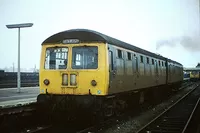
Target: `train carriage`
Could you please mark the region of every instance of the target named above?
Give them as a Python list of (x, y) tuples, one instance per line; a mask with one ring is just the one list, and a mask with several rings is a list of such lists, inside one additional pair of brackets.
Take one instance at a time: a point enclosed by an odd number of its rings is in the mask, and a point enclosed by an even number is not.
[(191, 70), (190, 75), (190, 80), (192, 81), (196, 81), (200, 80), (200, 74), (199, 70)]
[(95, 31), (83, 29), (74, 29), (72, 30), (64, 31), (51, 36), (44, 41), (42, 45), (40, 68), (40, 94), (36, 100), (40, 103), (44, 103), (50, 99), (55, 99), (52, 101), (65, 101), (64, 103), (67, 107), (69, 109), (71, 105), (79, 107), (86, 107), (92, 109), (91, 112), (98, 107), (98, 109), (103, 107), (104, 109), (110, 107), (115, 110), (124, 106), (128, 100), (133, 102), (134, 92), (141, 92), (137, 102), (144, 101), (144, 95), (142, 90), (149, 88), (168, 85), (179, 85), (183, 79), (183, 68), (181, 64), (177, 62), (147, 51), (103, 34)]

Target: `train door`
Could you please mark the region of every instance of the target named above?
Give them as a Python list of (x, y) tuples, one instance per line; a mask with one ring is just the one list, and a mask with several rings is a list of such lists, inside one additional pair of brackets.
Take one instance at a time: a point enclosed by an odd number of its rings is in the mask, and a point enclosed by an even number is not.
[(135, 88), (137, 85), (137, 80), (139, 76), (138, 69), (139, 65), (138, 67), (138, 58), (136, 54), (134, 52), (133, 57), (133, 77), (134, 75), (133, 82)]
[(109, 50), (109, 76), (111, 83), (116, 73), (115, 72), (113, 66), (113, 51)]
[(197, 73), (199, 73), (198, 76), (198, 80), (200, 80), (200, 72)]
[(164, 63), (166, 70), (165, 68), (166, 81), (166, 85), (168, 82), (168, 68), (169, 70), (167, 60), (165, 60), (165, 65)]
[(117, 84), (116, 77), (116, 63), (115, 59), (116, 61), (114, 54), (115, 56), (115, 49), (111, 46), (113, 45), (109, 45), (108, 48), (108, 53), (109, 67), (109, 92), (115, 91), (113, 90), (116, 89), (117, 85), (116, 87)]
[(170, 63), (168, 66), (168, 80), (169, 78), (168, 83), (171, 83), (171, 79), (172, 77), (171, 76), (172, 68)]
[(156, 84), (158, 84), (159, 77), (158, 68), (158, 62), (159, 61), (155, 60), (155, 76)]

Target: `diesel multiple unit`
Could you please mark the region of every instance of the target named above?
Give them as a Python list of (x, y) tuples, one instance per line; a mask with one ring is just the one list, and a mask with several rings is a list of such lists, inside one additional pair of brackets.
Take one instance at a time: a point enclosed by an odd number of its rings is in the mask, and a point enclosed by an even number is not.
[[(107, 111), (103, 111), (106, 115), (113, 114), (116, 110), (120, 110), (132, 102), (142, 102), (144, 101), (148, 90), (157, 91), (151, 88), (156, 88), (165, 89), (161, 86), (178, 86), (183, 80), (183, 66), (177, 62), (129, 44), (95, 31), (83, 29), (72, 29), (74, 30), (69, 30), (58, 33), (46, 39), (42, 44), (40, 68), (40, 93), (37, 99), (38, 103), (49, 103), (55, 107), (57, 107), (64, 104), (68, 111), (73, 108), (84, 108), (92, 112), (99, 111), (100, 113), (102, 109)], [(134, 98), (138, 100), (133, 101)], [(135, 95), (137, 92), (138, 96)]]

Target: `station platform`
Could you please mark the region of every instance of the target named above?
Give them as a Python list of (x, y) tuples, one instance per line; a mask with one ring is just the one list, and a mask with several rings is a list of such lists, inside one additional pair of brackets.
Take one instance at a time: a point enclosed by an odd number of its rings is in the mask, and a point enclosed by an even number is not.
[(17, 88), (6, 88), (0, 89), (0, 108), (10, 107), (15, 106), (23, 105), (24, 104), (28, 104), (34, 102), (36, 102), (36, 99), (39, 93), (39, 87), (22, 87), (20, 93), (19, 93)]

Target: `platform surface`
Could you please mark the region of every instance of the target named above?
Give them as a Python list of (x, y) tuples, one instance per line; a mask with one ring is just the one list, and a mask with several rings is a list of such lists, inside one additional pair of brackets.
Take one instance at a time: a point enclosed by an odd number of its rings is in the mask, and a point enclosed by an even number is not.
[(10, 88), (0, 89), (0, 106), (2, 107), (9, 106), (13, 106), (21, 104), (25, 104), (33, 102), (36, 102), (37, 95), (39, 94), (39, 87), (22, 87), (20, 93), (19, 93), (17, 88)]

